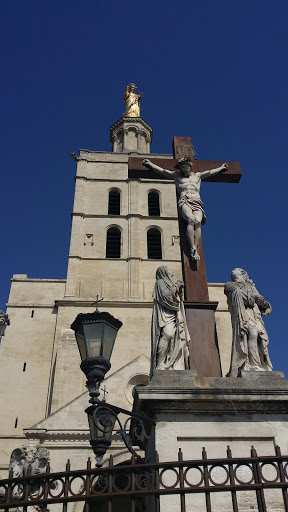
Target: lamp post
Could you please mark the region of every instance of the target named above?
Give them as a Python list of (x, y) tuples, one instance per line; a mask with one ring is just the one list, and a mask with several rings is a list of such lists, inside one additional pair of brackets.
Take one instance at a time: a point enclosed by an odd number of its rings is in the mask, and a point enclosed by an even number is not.
[[(99, 400), (100, 390), (100, 386), (107, 372), (111, 368), (110, 359), (118, 331), (122, 325), (122, 322), (116, 319), (107, 312), (99, 312), (98, 307), (94, 313), (78, 314), (71, 326), (75, 333), (77, 343), (81, 358), (81, 363), (80, 367), (87, 377), (86, 385), (89, 391), (91, 405), (84, 411), (87, 413), (91, 439), (90, 443), (96, 457), (96, 466), (101, 468), (103, 457), (111, 443), (111, 438), (115, 423), (117, 420), (118, 427), (117, 431), (121, 436), (128, 450), (139, 459), (144, 460), (134, 451), (130, 436), (127, 432), (127, 427), (133, 418), (133, 439), (136, 439), (138, 444), (142, 447), (150, 437), (149, 432), (154, 421), (123, 409)], [(129, 415), (123, 426), (118, 416), (119, 413)], [(145, 427), (148, 423), (148, 429)]]

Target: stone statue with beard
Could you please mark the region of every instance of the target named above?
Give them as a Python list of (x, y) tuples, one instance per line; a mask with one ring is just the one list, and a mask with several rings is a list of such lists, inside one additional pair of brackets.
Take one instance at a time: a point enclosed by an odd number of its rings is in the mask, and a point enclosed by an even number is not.
[(257, 290), (252, 280), (250, 280), (246, 271), (236, 267), (232, 272), (231, 277), (231, 282), (226, 282), (224, 292), (226, 295), (231, 318), (233, 334), (232, 345), (231, 362), (230, 369), (227, 375), (233, 377), (241, 376), (241, 371), (272, 371), (272, 366), (268, 352), (268, 336), (261, 316), (268, 316), (272, 310), (271, 306)]

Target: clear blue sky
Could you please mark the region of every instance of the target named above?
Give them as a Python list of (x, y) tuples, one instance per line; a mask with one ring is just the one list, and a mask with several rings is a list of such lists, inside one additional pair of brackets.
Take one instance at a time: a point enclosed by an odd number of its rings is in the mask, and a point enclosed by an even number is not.
[(266, 324), (270, 337), (270, 354), (275, 370), (288, 370), (288, 356), (286, 328), (287, 246), (286, 224), (287, 220), (287, 47), (288, 2), (275, 0), (196, 0), (129, 2), (87, 0), (35, 1), (11, 0), (0, 5), (2, 89), (1, 124), (1, 281), (0, 308), (5, 309), (13, 273), (27, 273), (29, 277), (65, 278), (70, 234), (70, 214), (73, 203), (75, 164), (68, 152), (82, 148), (110, 151), (109, 128), (123, 113), (122, 99), (126, 84), (134, 81), (142, 93), (141, 116), (154, 127), (153, 152), (170, 152), (173, 135), (191, 136), (199, 159), (240, 160), (243, 176), (240, 184), (207, 183), (201, 187), (208, 221), (203, 231), (208, 281), (224, 282), (230, 279), (230, 272), (236, 265), (246, 269), (265, 298), (272, 303), (273, 311)]

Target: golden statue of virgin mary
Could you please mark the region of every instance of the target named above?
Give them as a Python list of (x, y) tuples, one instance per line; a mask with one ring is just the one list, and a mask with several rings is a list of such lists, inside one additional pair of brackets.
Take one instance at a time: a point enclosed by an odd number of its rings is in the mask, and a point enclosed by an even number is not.
[(140, 115), (140, 103), (141, 97), (144, 93), (136, 94), (136, 85), (132, 83), (128, 85), (127, 85), (123, 100), (125, 105), (125, 111), (123, 115), (125, 117), (139, 117)]

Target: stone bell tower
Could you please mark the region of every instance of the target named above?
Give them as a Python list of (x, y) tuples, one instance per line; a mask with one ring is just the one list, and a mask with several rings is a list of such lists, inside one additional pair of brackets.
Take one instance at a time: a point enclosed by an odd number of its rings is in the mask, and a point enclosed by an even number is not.
[(124, 117), (124, 116), (113, 124), (110, 129), (110, 139), (113, 145), (113, 152), (129, 153), (146, 154), (150, 153), (150, 145), (152, 141), (152, 137), (153, 129), (149, 124), (140, 117)]

